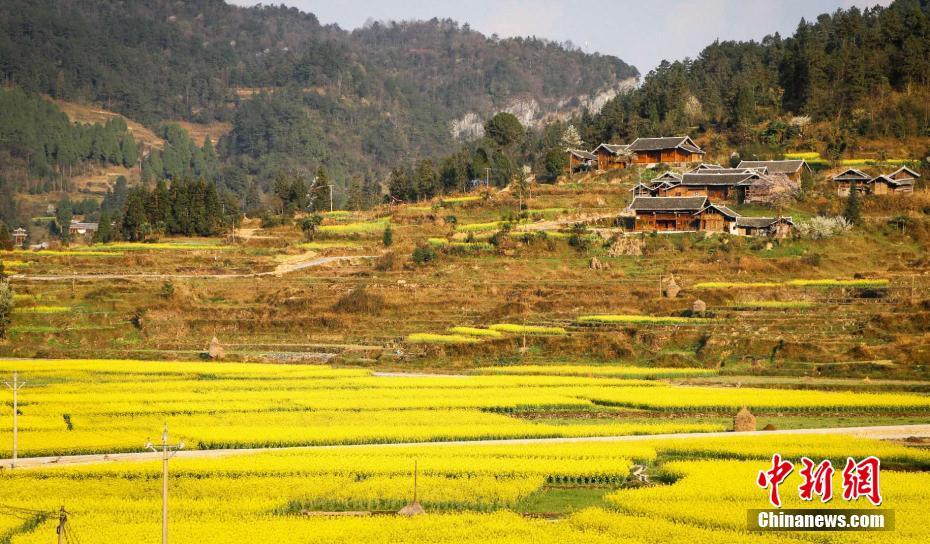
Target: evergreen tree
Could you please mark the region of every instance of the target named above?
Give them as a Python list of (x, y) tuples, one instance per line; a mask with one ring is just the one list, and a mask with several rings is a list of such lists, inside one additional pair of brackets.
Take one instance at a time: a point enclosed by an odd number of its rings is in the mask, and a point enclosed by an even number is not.
[(109, 212), (101, 212), (98, 224), (98, 230), (95, 232), (93, 240), (96, 243), (108, 243), (114, 240), (112, 225), (113, 220)]
[[(14, 306), (14, 291), (8, 280), (4, 279), (0, 279), (0, 338), (6, 338), (8, 329), (11, 323), (11, 318)], [(0, 268), (0, 273), (2, 273), (2, 268)]]
[(8, 227), (4, 222), (0, 221), (0, 249), (7, 251), (12, 251), (14, 248), (14, 244), (12, 236)]
[(325, 168), (321, 165), (317, 170), (316, 176), (312, 187), (311, 204), (315, 210), (327, 210), (331, 208), (331, 193), (330, 180)]
[(439, 186), (439, 179), (437, 174), (433, 167), (432, 163), (428, 158), (419, 162), (416, 167), (414, 174), (414, 188), (417, 199), (427, 199), (431, 198), (437, 194)]
[(846, 201), (843, 216), (849, 223), (856, 225), (861, 224), (861, 215), (859, 193), (859, 188), (853, 183)]
[(56, 209), (54, 222), (56, 226), (57, 234), (60, 240), (66, 244), (70, 242), (70, 226), (73, 215), (73, 210), (71, 202), (67, 196), (58, 202)]
[(346, 206), (349, 210), (358, 211), (366, 208), (365, 198), (363, 192), (363, 182), (361, 178), (355, 176), (350, 183), (347, 194)]
[(122, 157), (122, 163), (124, 167), (131, 168), (137, 164), (139, 157), (138, 146), (131, 134), (127, 134), (122, 139), (120, 145), (120, 149)]
[(391, 171), (388, 186), (388, 194), (394, 198), (405, 201), (410, 201), (415, 200), (416, 195), (410, 175), (407, 170), (401, 167), (397, 167)]
[(509, 148), (521, 141), (525, 133), (525, 129), (515, 115), (505, 112), (500, 112), (495, 115), (485, 123), (484, 128), (486, 137), (502, 148)]
[(382, 240), (384, 247), (390, 247), (393, 243), (393, 232), (390, 225), (387, 225), (383, 233)]
[(120, 228), (123, 239), (134, 242), (143, 241), (148, 234), (149, 226), (148, 226), (144, 200), (144, 189), (138, 188), (130, 191), (127, 198), (120, 223)]

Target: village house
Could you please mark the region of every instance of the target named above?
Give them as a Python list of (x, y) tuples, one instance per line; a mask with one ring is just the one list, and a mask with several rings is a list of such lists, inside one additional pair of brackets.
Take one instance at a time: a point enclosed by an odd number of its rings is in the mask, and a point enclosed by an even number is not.
[(740, 216), (739, 214), (727, 207), (722, 205), (709, 203), (703, 209), (695, 213), (697, 220), (697, 230), (709, 232), (722, 232), (730, 234), (736, 234), (735, 226)]
[(591, 152), (596, 156), (597, 164), (597, 170), (604, 171), (627, 168), (632, 161), (632, 154), (629, 150), (630, 146), (619, 144), (610, 144), (602, 143)]
[(777, 238), (786, 238), (795, 226), (790, 217), (744, 217), (727, 206), (713, 203), (705, 196), (669, 197), (635, 196), (627, 209), (635, 216), (633, 231), (639, 232), (707, 232), (749, 236), (761, 236)]
[(25, 243), (28, 236), (27, 232), (24, 228), (20, 227), (13, 231), (12, 235), (13, 243), (15, 247), (24, 247)]
[(791, 217), (737, 217), (735, 224), (736, 234), (746, 236), (764, 236), (776, 238), (785, 238), (789, 236), (794, 226), (794, 224)]
[(695, 214), (707, 207), (709, 201), (705, 195), (695, 197), (635, 197), (628, 208), (635, 214), (634, 231), (692, 231), (699, 230)]
[(675, 137), (645, 138), (638, 138), (629, 145), (628, 151), (633, 152), (633, 163), (639, 165), (646, 165), (662, 163), (671, 164), (677, 164), (698, 163), (702, 161), (705, 153), (687, 136), (679, 136)]
[(584, 150), (568, 149), (569, 157), (569, 173), (574, 173), (579, 171), (592, 169), (597, 163), (597, 157), (593, 154)]
[(832, 180), (835, 184), (838, 196), (848, 196), (852, 187), (861, 192), (868, 192), (867, 185), (872, 181), (872, 177), (856, 169), (850, 168), (834, 176)]
[(756, 180), (760, 178), (759, 174), (750, 171), (730, 172), (721, 169), (708, 171), (685, 173), (678, 183), (657, 191), (657, 196), (704, 196), (717, 200), (733, 201), (742, 202), (744, 198), (746, 189)]
[(871, 194), (881, 195), (890, 194), (912, 194), (914, 190), (914, 186), (916, 179), (920, 177), (918, 173), (906, 167), (902, 167), (890, 174), (877, 176), (870, 181), (868, 191)]
[(811, 172), (809, 165), (803, 160), (773, 160), (771, 161), (741, 161), (736, 168), (760, 169), (764, 169), (763, 173), (772, 175), (779, 174), (787, 176), (790, 180), (800, 183), (804, 171)]
[(69, 226), (69, 233), (72, 238), (79, 236), (87, 238), (91, 237), (98, 231), (98, 223), (94, 222), (81, 222), (74, 220), (72, 220)]

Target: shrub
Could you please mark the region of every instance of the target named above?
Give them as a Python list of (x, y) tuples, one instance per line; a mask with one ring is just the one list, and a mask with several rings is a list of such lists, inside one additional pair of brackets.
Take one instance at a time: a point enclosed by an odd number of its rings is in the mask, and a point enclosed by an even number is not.
[(384, 247), (390, 247), (393, 243), (393, 232), (390, 225), (387, 225), (384, 230), (382, 240)]
[(333, 310), (337, 312), (350, 313), (356, 313), (377, 314), (386, 306), (382, 296), (368, 292), (364, 286), (358, 286), (341, 297), (333, 306)]
[(11, 316), (14, 305), (14, 301), (13, 290), (7, 281), (0, 280), (0, 338), (4, 338), (11, 321)]
[(568, 240), (568, 244), (577, 250), (582, 252), (589, 249), (591, 241), (588, 235), (588, 229), (583, 223), (576, 223), (572, 228)]
[(411, 256), (411, 258), (415, 264), (421, 265), (435, 261), (437, 257), (435, 250), (429, 245), (419, 245), (414, 250)]
[(805, 221), (798, 222), (796, 229), (799, 236), (814, 240), (824, 239), (839, 235), (848, 232), (852, 227), (851, 223), (844, 217), (831, 217), (817, 216)]

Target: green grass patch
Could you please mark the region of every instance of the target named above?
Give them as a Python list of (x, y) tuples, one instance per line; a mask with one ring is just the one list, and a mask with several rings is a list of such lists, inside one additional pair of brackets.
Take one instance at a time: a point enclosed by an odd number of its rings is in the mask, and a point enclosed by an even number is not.
[(619, 323), (642, 324), (693, 324), (706, 322), (706, 319), (669, 316), (622, 315), (589, 315), (577, 318), (577, 322), (583, 324), (612, 324)]
[(423, 333), (414, 333), (407, 336), (406, 342), (418, 344), (471, 344), (478, 343), (482, 340), (473, 336), (469, 336), (460, 334), (445, 334)]
[(564, 335), (568, 333), (563, 327), (542, 326), (513, 324), (504, 323), (491, 325), (489, 328), (496, 331), (507, 333), (538, 335)]
[(499, 331), (490, 329), (462, 326), (457, 326), (449, 329), (448, 332), (455, 334), (461, 335), (478, 337), (499, 338), (503, 336)]
[(514, 510), (526, 514), (545, 514), (562, 515), (593, 507), (606, 508), (611, 506), (603, 499), (606, 494), (613, 492), (613, 487), (544, 487), (526, 496), (514, 506)]

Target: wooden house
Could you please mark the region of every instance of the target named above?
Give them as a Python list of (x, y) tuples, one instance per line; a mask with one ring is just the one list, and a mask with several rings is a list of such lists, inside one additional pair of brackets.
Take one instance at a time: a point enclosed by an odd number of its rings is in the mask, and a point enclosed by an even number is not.
[(718, 164), (708, 163), (701, 163), (691, 170), (693, 172), (700, 172), (710, 170), (720, 170), (724, 168)]
[(764, 236), (778, 238), (785, 238), (789, 236), (794, 226), (794, 224), (791, 217), (737, 217), (735, 224), (735, 233), (740, 235), (749, 236)]
[(709, 232), (721, 232), (731, 234), (736, 234), (735, 224), (741, 216), (737, 213), (724, 205), (713, 204), (709, 203), (701, 210), (695, 213), (697, 230)]
[(897, 194), (913, 194), (914, 186), (915, 179), (911, 178), (905, 178), (895, 179), (888, 175), (880, 175), (871, 179), (867, 187), (867, 192), (870, 194), (880, 195)]
[(591, 152), (596, 156), (597, 166), (597, 170), (603, 171), (626, 168), (632, 161), (632, 154), (629, 150), (629, 146), (620, 144), (610, 144), (602, 143)]
[(677, 137), (643, 138), (638, 138), (630, 144), (628, 150), (633, 153), (633, 163), (645, 165), (662, 163), (673, 164), (701, 163), (705, 153), (687, 136), (679, 136)]
[(682, 178), (682, 174), (677, 173), (670, 170), (664, 172), (651, 180), (653, 183), (668, 182), (680, 182)]
[(759, 174), (747, 171), (731, 173), (717, 173), (717, 171), (705, 171), (701, 172), (690, 172), (683, 175), (680, 182), (659, 190), (658, 196), (680, 197), (685, 196), (703, 196), (716, 200), (730, 200), (741, 202), (745, 195), (745, 189), (751, 185), (753, 181), (760, 178)]
[(888, 175), (889, 178), (897, 181), (906, 180), (915, 180), (921, 177), (919, 173), (905, 166), (903, 166), (894, 172)]
[(868, 192), (867, 186), (873, 178), (859, 170), (850, 168), (834, 176), (832, 179), (836, 187), (837, 194), (841, 196), (848, 196), (852, 187), (861, 192)]
[(597, 162), (597, 157), (591, 153), (586, 151), (573, 149), (568, 150), (569, 156), (569, 173), (574, 173), (579, 171), (592, 169)]
[(635, 215), (634, 231), (696, 231), (699, 226), (699, 220), (695, 215), (705, 209), (709, 203), (707, 197), (654, 197), (636, 196), (628, 207)]
[(81, 222), (74, 220), (72, 220), (69, 226), (69, 233), (72, 238), (79, 236), (86, 237), (91, 237), (98, 231), (98, 223), (92, 222)]
[(773, 175), (778, 174), (787, 176), (790, 180), (800, 183), (804, 171), (811, 172), (809, 165), (803, 160), (773, 160), (771, 161), (741, 161), (736, 168), (765, 169), (764, 173)]
[(28, 236), (27, 232), (24, 228), (20, 227), (13, 230), (12, 237), (14, 246), (19, 248), (23, 247)]

